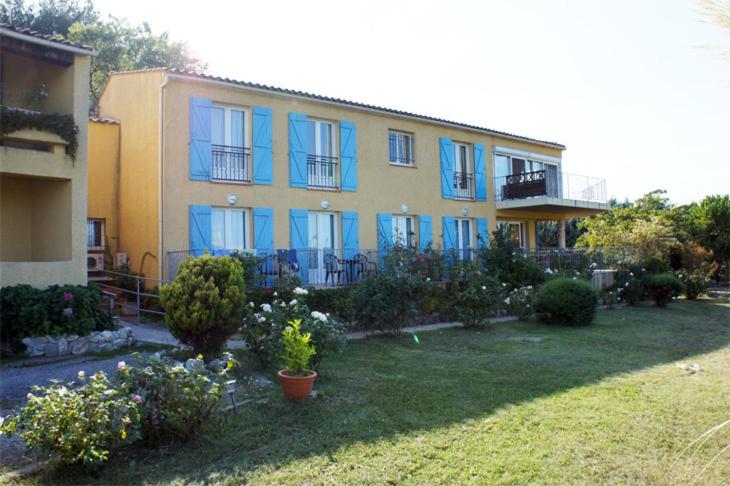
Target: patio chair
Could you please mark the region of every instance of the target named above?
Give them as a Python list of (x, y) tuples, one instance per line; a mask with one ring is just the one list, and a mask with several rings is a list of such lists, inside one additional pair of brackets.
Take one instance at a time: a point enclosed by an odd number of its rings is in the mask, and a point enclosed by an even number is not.
[(334, 279), (337, 275), (337, 284), (340, 283), (343, 271), (343, 267), (340, 260), (336, 255), (332, 254), (326, 254), (323, 258), (323, 264), (325, 268), (325, 285), (326, 285), (330, 276), (332, 276), (332, 284), (334, 284)]
[(369, 274), (374, 271), (377, 267), (377, 262), (371, 262), (368, 257), (361, 253), (358, 253), (352, 257), (355, 262), (355, 266), (356, 272), (355, 277), (355, 281), (357, 281), (364, 276)]

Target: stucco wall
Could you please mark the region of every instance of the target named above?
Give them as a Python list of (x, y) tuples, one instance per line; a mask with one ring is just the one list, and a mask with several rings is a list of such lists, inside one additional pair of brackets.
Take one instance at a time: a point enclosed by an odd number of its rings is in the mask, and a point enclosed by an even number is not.
[(120, 196), (119, 192), (120, 158), (119, 148), (120, 134), (120, 128), (119, 124), (89, 121), (88, 162), (89, 166), (88, 175), (88, 218), (104, 219), (105, 225), (106, 246), (111, 257), (117, 252), (120, 234), (119, 229), (119, 212)]
[[(144, 269), (139, 268), (146, 251), (158, 258), (159, 228), (159, 169), (159, 99), (161, 76), (159, 72), (124, 74), (112, 76), (99, 102), (99, 115), (120, 120), (119, 135), (119, 231), (118, 250), (128, 254), (132, 271), (142, 271), (152, 279), (159, 275), (157, 262), (148, 256)], [(99, 151), (114, 150), (110, 143), (106, 149), (100, 144)]]

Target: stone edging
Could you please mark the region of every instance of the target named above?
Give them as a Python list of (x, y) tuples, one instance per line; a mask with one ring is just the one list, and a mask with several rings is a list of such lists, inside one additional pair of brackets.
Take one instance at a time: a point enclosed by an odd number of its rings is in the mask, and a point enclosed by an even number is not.
[(25, 337), (21, 342), (27, 346), (26, 355), (32, 357), (46, 356), (51, 357), (73, 355), (102, 352), (130, 346), (135, 342), (134, 334), (131, 328), (121, 326), (118, 330), (94, 332), (86, 336), (71, 335), (67, 336), (53, 336)]

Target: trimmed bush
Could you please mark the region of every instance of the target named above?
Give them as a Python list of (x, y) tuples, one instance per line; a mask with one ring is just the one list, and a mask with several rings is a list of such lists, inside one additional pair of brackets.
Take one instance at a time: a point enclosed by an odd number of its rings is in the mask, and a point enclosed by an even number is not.
[(363, 329), (400, 333), (403, 327), (416, 317), (418, 309), (417, 303), (423, 283), (418, 277), (405, 273), (400, 275), (388, 272), (375, 272), (363, 278), (359, 284), (352, 289), (351, 295), (356, 314), (356, 324)]
[(696, 272), (680, 273), (679, 277), (684, 286), (684, 294), (687, 300), (693, 300), (701, 295), (706, 293), (710, 286), (710, 280), (701, 270)]
[(497, 308), (502, 299), (502, 286), (494, 279), (483, 274), (476, 263), (471, 261), (460, 261), (454, 263), (449, 269), (449, 279), (446, 285), (448, 296), (448, 306), (450, 318), (462, 322), (465, 328), (477, 328), (485, 324)]
[(648, 275), (645, 279), (645, 283), (647, 295), (653, 300), (658, 307), (664, 307), (683, 291), (683, 287), (681, 281), (671, 273), (666, 272), (652, 275)]
[(25, 347), (21, 341), (24, 337), (51, 335), (87, 335), (94, 331), (112, 330), (113, 324), (109, 310), (105, 307), (101, 292), (98, 286), (91, 284), (87, 287), (70, 285), (60, 286), (56, 285), (43, 289), (38, 289), (25, 284), (0, 288), (0, 337), (3, 348), (15, 352), (22, 352)]
[(594, 320), (597, 301), (597, 294), (590, 284), (582, 280), (569, 278), (558, 278), (548, 282), (537, 291), (535, 298), (535, 310), (539, 318), (547, 324), (560, 324), (577, 326), (590, 324)]
[(346, 287), (324, 288), (318, 289), (311, 287), (307, 288), (309, 294), (306, 298), (306, 303), (311, 309), (315, 309), (321, 312), (329, 313), (335, 318), (345, 322), (352, 322), (354, 311), (350, 294), (351, 287)]
[(201, 353), (207, 356), (220, 354), (226, 342), (239, 328), (244, 313), (245, 295), (244, 272), (240, 262), (227, 256), (219, 257), (205, 255), (200, 257), (186, 259), (181, 265), (173, 282), (162, 287), (160, 291), (160, 302), (165, 311), (165, 321), (172, 334), (182, 342), (192, 346), (195, 353)]

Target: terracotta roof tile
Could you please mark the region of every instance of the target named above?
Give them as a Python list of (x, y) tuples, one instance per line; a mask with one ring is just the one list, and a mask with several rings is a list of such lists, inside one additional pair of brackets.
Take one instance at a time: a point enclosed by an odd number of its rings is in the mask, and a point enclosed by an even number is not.
[(93, 51), (91, 47), (78, 43), (73, 42), (60, 38), (38, 32), (26, 27), (23, 27), (5, 23), (0, 23), (0, 29), (6, 29), (21, 34), (45, 40), (76, 48)]

